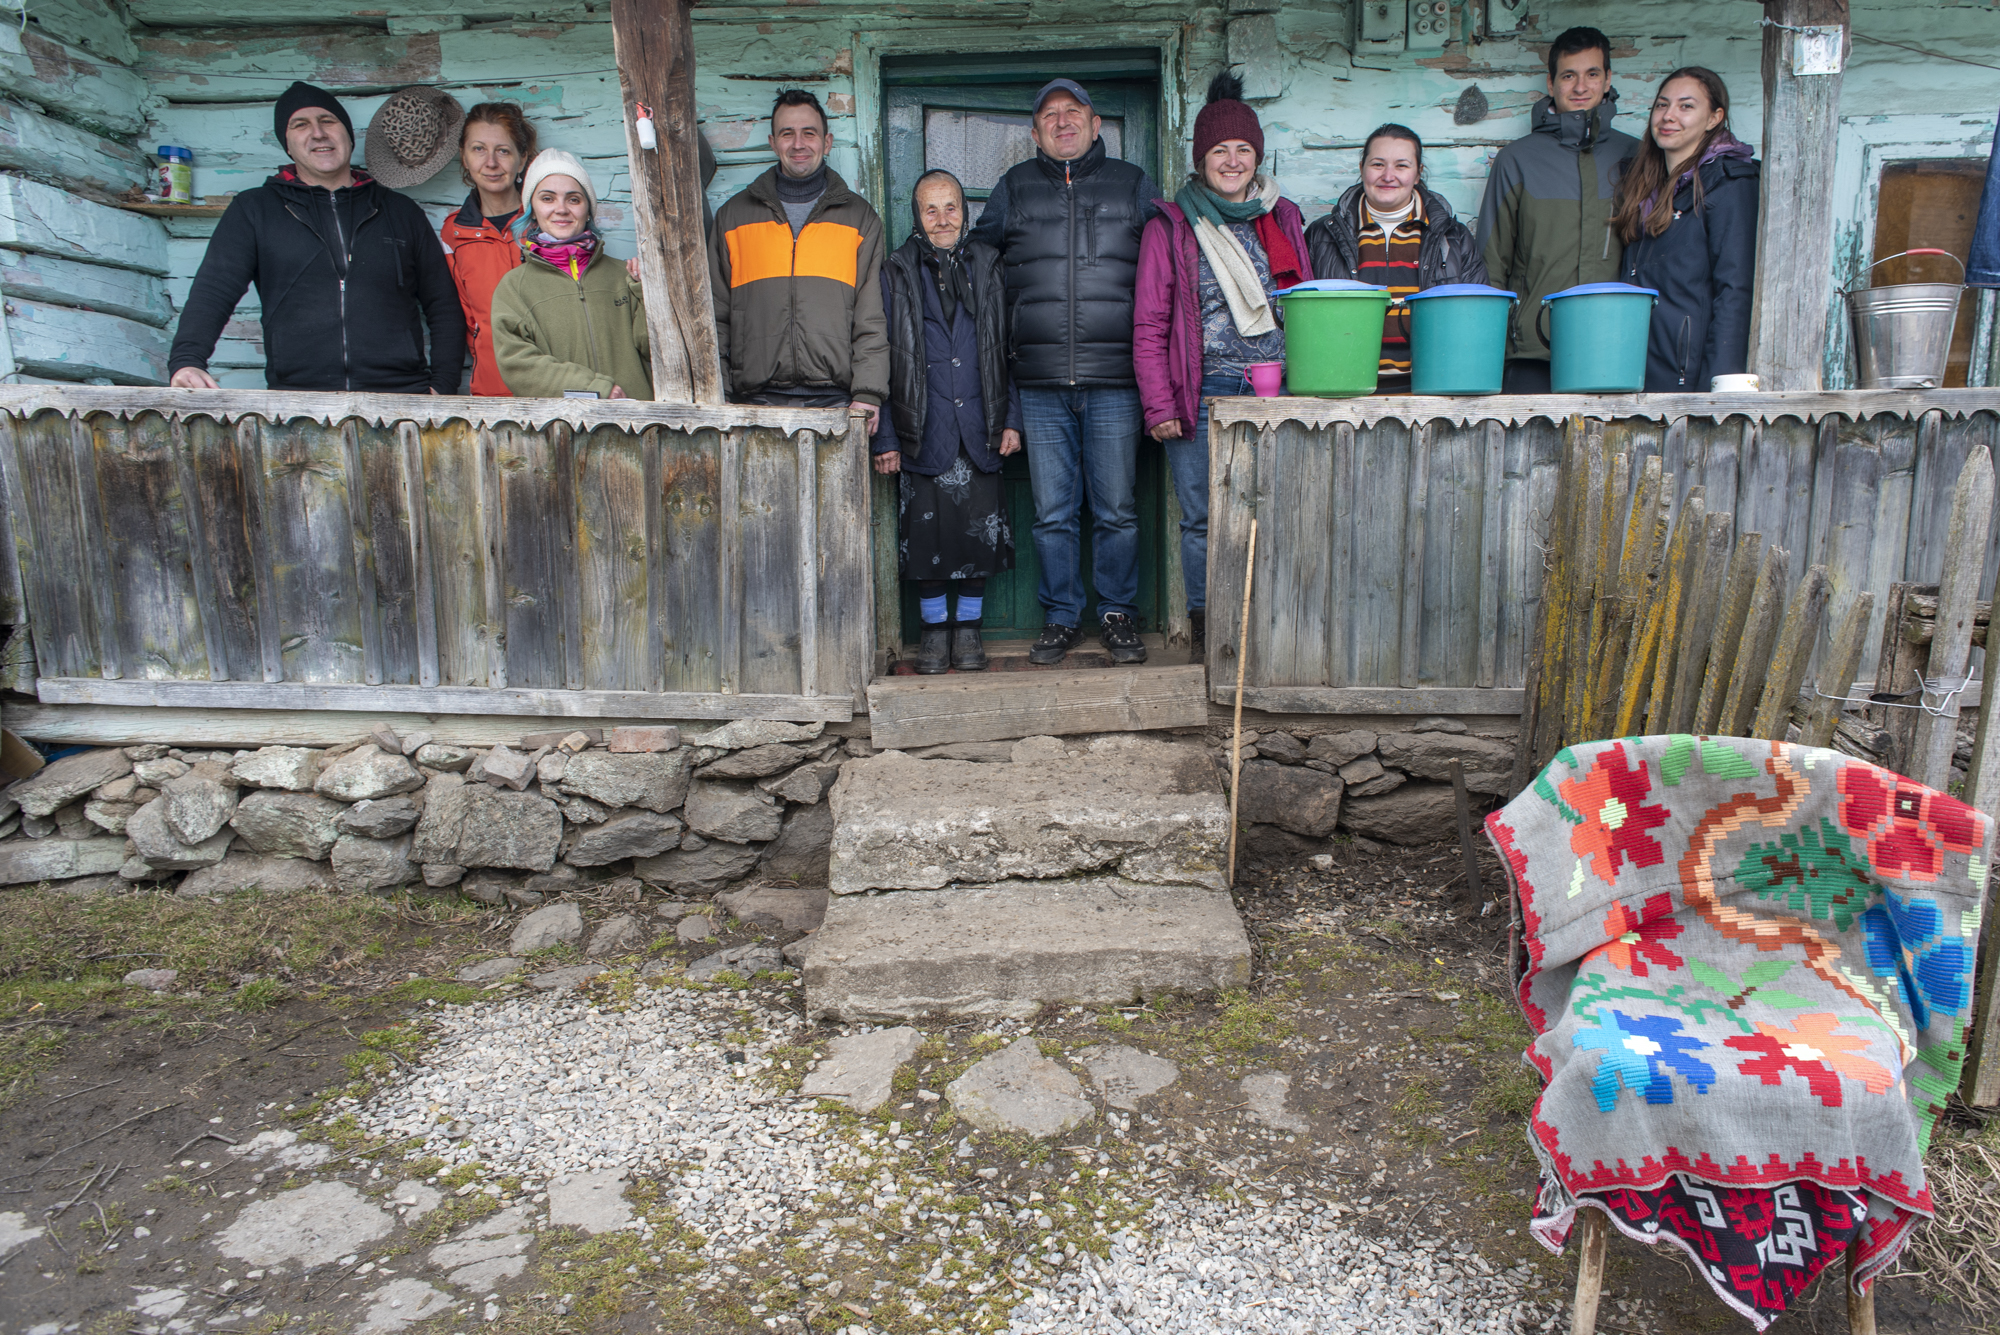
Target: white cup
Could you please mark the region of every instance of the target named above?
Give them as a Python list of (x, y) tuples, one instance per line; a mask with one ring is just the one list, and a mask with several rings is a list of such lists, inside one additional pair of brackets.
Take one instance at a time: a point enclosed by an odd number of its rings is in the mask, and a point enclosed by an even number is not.
[(1711, 383), (1711, 392), (1718, 393), (1745, 392), (1755, 392), (1760, 390), (1761, 386), (1760, 376), (1753, 374), (1726, 374), (1713, 377)]

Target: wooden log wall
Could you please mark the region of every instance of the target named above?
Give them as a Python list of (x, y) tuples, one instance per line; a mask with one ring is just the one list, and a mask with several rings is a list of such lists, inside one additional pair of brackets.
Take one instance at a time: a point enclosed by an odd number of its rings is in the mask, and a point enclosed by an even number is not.
[[(1864, 591), (1874, 591), (1859, 676), (1872, 679), (1890, 583), (1935, 582), (1944, 566), (1953, 487), (1970, 452), (2000, 446), (2000, 391), (1453, 399), (1231, 399), (1214, 401), (1208, 596), (1210, 689), (1219, 703), (1233, 698), (1249, 517), (1260, 517), (1246, 679), (1246, 704), (1272, 711), (1314, 713), (1519, 713), (1553, 525), (1625, 532), (1631, 500), (1615, 513), (1560, 513), (1556, 500), (1565, 414), (1600, 422), (1607, 454), (1626, 454), (1632, 479), (1658, 460), (1664, 518), (1670, 522), (1698, 485), (1708, 514), (1731, 513), (1735, 534), (1755, 533), (1785, 553), (1784, 587), (1795, 587), (1813, 565), (1826, 567), (1831, 592), (1808, 669), (1827, 656), (1830, 641)], [(2000, 535), (1982, 545), (1981, 596), (1989, 596), (2000, 562)]]
[(865, 697), (872, 647), (865, 446), (836, 412), (400, 396), (0, 388), (0, 465), (44, 703), (666, 718), (760, 717), (846, 720)]
[(122, 12), (96, 0), (73, 3), (36, 7), (28, 22), (0, 22), (0, 292), (5, 298), (4, 320), (0, 320), (0, 377), (11, 382), (62, 381), (141, 385), (164, 383), (173, 311), (167, 296), (167, 232), (159, 222), (119, 210), (119, 199), (152, 183), (153, 159), (136, 141), (146, 122), (147, 84), (133, 68), (139, 53)]

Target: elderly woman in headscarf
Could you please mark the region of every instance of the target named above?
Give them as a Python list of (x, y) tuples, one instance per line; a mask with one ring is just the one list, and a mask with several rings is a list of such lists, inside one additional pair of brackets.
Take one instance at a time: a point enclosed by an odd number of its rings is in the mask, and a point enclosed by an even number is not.
[(1001, 461), (1022, 449), (1021, 412), (1007, 363), (1007, 314), (998, 252), (970, 239), (963, 188), (951, 173), (935, 169), (917, 180), (912, 199), (915, 230), (881, 267), (881, 282), (891, 351), (890, 395), (871, 443), (877, 473), (899, 474), (899, 565), (902, 578), (917, 582), (923, 626), (915, 669), (922, 674), (982, 670), (988, 665), (980, 630), (985, 580), (1013, 568), (1014, 540), (1004, 507)]

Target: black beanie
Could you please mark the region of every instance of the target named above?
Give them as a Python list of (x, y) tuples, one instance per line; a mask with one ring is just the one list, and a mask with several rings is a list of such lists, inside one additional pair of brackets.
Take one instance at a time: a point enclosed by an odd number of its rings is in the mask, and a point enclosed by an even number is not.
[(286, 128), (291, 117), (303, 108), (323, 108), (336, 116), (347, 130), (351, 142), (354, 138), (354, 127), (348, 112), (335, 95), (319, 87), (300, 81), (292, 84), (277, 100), (274, 110), (274, 129), (280, 147), (286, 145)]

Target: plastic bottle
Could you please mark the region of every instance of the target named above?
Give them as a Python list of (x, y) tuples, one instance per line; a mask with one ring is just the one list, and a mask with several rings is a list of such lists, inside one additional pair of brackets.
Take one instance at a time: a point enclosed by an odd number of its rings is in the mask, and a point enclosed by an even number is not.
[(160, 191), (158, 202), (184, 205), (192, 203), (192, 152), (185, 147), (161, 145), (157, 150)]

